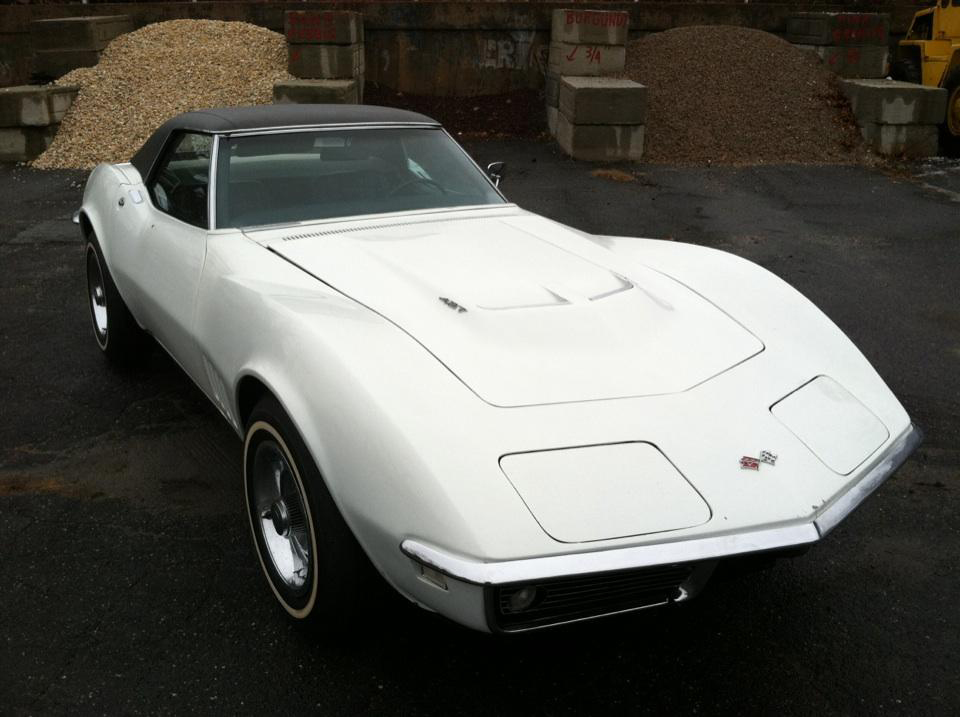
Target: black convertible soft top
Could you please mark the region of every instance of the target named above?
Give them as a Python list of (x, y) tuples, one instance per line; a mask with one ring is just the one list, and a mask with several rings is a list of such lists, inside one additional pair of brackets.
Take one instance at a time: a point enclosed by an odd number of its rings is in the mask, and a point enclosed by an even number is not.
[(193, 131), (217, 134), (237, 131), (302, 126), (306, 127), (345, 124), (413, 123), (439, 125), (435, 120), (421, 114), (399, 109), (367, 105), (281, 104), (199, 110), (181, 114), (169, 120), (159, 127), (133, 156), (130, 161), (145, 179), (172, 132), (180, 131)]

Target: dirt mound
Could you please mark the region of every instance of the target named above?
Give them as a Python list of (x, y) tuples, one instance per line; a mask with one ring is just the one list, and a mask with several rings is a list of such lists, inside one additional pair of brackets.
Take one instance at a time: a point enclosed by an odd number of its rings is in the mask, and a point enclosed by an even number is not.
[(649, 87), (645, 159), (655, 162), (748, 164), (772, 162), (797, 162), (824, 163), (856, 161), (860, 152), (860, 134), (834, 75), (813, 56), (768, 33), (751, 29), (726, 26), (693, 26), (661, 32), (628, 44), (626, 76)]
[(96, 67), (73, 70), (56, 83), (79, 85), (81, 89), (50, 147), (32, 165), (39, 168), (90, 168), (101, 162), (125, 162), (163, 121), (182, 112), (201, 108), (271, 103), (273, 82), (288, 77), (285, 40), (281, 34), (246, 23), (203, 20), (176, 20), (150, 25), (115, 39), (106, 49)]

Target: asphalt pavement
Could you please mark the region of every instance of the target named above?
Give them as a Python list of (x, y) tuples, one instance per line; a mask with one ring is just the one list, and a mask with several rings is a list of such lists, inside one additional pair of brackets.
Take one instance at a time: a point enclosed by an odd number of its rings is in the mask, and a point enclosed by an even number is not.
[(179, 369), (159, 351), (136, 373), (116, 373), (105, 364), (92, 338), (84, 296), (82, 250), (69, 214), (78, 206), (85, 174), (0, 167), (0, 714), (87, 714), (248, 713), (541, 715), (702, 713), (769, 714), (959, 714), (960, 699), (960, 164), (940, 160), (884, 171), (853, 166), (716, 168), (626, 166), (612, 179), (564, 157), (548, 143), (490, 141), (468, 146), (479, 162), (508, 161), (504, 192), (523, 207), (592, 233), (668, 238), (712, 246), (748, 257), (784, 277), (823, 308), (859, 345), (928, 436), (918, 453), (860, 509), (810, 552), (763, 572), (717, 581), (692, 603), (523, 636), (494, 638), (460, 628), (393, 598), (348, 638), (328, 639), (301, 632), (286, 620), (260, 574), (246, 523), (240, 479), (240, 442)]

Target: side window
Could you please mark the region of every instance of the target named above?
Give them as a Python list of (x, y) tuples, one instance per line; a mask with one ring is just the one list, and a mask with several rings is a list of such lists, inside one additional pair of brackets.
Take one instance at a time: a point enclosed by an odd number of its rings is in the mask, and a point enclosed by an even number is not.
[(208, 228), (208, 192), (212, 138), (209, 134), (183, 133), (172, 141), (162, 158), (148, 185), (148, 190), (155, 206), (162, 211), (178, 219), (201, 228)]

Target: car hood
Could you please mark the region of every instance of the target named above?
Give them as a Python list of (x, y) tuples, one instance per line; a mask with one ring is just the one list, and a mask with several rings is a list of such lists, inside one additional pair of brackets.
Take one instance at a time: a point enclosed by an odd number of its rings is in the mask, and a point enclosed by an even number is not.
[(495, 406), (512, 407), (684, 392), (763, 351), (763, 343), (735, 319), (677, 280), (633, 261), (623, 259), (581, 233), (510, 205), (490, 208), (373, 217), (245, 232), (247, 236), (394, 323), (429, 351), (480, 398)]

